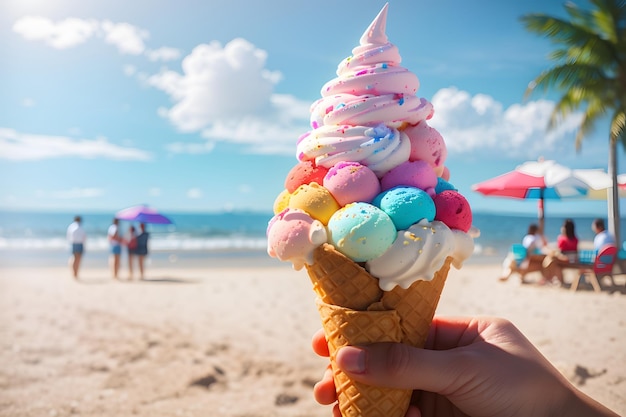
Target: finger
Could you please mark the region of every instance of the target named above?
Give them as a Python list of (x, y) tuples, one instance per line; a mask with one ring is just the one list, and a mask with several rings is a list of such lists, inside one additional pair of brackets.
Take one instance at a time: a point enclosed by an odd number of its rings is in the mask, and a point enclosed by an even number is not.
[(452, 384), (457, 383), (466, 378), (463, 374), (461, 352), (457, 349), (442, 351), (435, 351), (415, 348), (399, 343), (378, 343), (363, 347), (345, 346), (337, 352), (336, 365), (351, 377), (366, 384), (386, 387), (408, 389), (418, 389), (440, 393)]
[(408, 410), (405, 416), (406, 417), (421, 417), (422, 414), (421, 413), (419, 409), (415, 406), (411, 405), (412, 406), (409, 406)]
[(312, 341), (312, 347), (315, 353), (321, 356), (328, 357), (329, 355), (328, 345), (325, 336), (323, 329), (319, 329), (313, 336)]
[(460, 346), (464, 346), (473, 343), (480, 335), (485, 319), (480, 318), (462, 317), (435, 317), (432, 322), (425, 348), (433, 350), (445, 350)]
[(329, 365), (326, 370), (322, 378), (323, 379), (314, 385), (313, 391), (314, 397), (317, 402), (323, 405), (333, 404), (337, 399), (334, 382), (330, 365)]

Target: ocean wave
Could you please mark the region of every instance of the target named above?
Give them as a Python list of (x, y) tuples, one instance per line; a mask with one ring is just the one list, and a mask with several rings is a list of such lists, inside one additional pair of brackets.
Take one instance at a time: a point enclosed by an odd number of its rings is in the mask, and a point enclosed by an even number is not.
[[(267, 240), (263, 237), (230, 236), (226, 237), (169, 237), (160, 237), (151, 239), (149, 243), (149, 247), (151, 251), (214, 251), (237, 250), (265, 250), (267, 246)], [(0, 237), (0, 250), (6, 251), (19, 250), (48, 250), (53, 251), (62, 250), (66, 250), (70, 247), (65, 239), (59, 238), (31, 238), (27, 237), (17, 238), (4, 238)], [(87, 251), (108, 251), (109, 245), (106, 238), (96, 238), (87, 240), (85, 247)]]

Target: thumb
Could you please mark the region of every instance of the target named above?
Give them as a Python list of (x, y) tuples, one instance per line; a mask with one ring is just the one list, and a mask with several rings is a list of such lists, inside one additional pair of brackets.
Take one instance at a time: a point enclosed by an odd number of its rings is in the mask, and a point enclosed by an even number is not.
[(401, 343), (378, 343), (366, 346), (345, 346), (338, 351), (336, 358), (337, 366), (352, 378), (358, 381), (371, 385), (394, 388), (409, 389), (416, 389), (440, 393), (459, 381), (464, 375), (458, 350), (435, 351), (415, 348)]

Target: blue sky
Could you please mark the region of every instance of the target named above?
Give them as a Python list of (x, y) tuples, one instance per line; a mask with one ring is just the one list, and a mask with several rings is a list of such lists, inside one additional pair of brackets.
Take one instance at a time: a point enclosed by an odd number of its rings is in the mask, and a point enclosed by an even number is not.
[[(295, 163), (295, 144), (298, 136), (308, 130), (308, 108), (319, 96), (320, 87), (335, 76), (336, 65), (349, 54), (385, 2), (359, 0), (296, 2), (291, 0), (157, 1), (5, 0), (0, 3), (0, 177), (0, 209), (111, 211), (143, 202), (168, 211), (270, 210), (275, 197), (282, 189), (285, 175)], [(390, 0), (387, 28), (388, 39), (399, 47), (403, 62), (422, 81), (418, 95), (432, 101), (436, 112), (431, 124), (441, 132), (448, 146), (451, 180), (477, 210), (534, 211), (535, 203), (483, 197), (471, 191), (471, 185), (514, 168), (525, 160), (543, 157), (577, 168), (607, 168), (607, 124), (600, 124), (578, 154), (573, 148), (575, 118), (549, 134), (545, 127), (555, 94), (536, 95), (525, 101), (522, 96), (528, 83), (548, 65), (549, 42), (526, 31), (517, 18), (532, 11), (564, 16), (563, 1), (439, 0)], [(551, 204), (550, 211), (604, 214), (605, 203), (558, 203)], [(620, 149), (620, 172), (626, 172), (625, 153)]]

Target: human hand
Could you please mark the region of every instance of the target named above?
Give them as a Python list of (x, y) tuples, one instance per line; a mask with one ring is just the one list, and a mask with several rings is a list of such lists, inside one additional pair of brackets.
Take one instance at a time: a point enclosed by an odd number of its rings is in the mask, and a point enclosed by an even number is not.
[[(513, 324), (503, 319), (489, 318), (435, 318), (424, 350), (397, 343), (379, 343), (361, 347), (347, 346), (338, 350), (336, 364), (353, 379), (370, 385), (416, 390), (406, 417), (435, 416), (558, 416), (573, 415), (598, 416), (618, 416), (612, 412), (574, 388), (523, 335)], [(314, 396), (319, 403), (327, 405), (337, 401), (330, 367), (314, 388)], [(312, 343), (314, 351), (322, 356), (328, 356), (328, 349), (323, 330), (314, 335)], [(339, 407), (335, 405), (333, 412), (335, 417), (340, 417)]]

